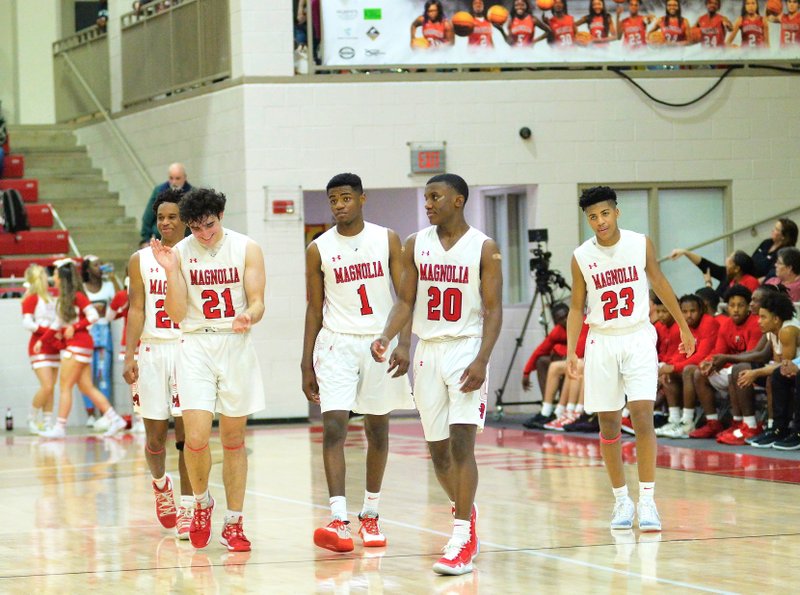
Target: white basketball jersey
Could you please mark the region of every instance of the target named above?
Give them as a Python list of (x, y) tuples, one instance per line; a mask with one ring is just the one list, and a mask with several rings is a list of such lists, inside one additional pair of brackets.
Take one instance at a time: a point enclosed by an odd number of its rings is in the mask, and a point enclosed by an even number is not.
[(342, 236), (335, 227), (327, 231), (314, 241), (320, 253), (324, 282), (325, 301), (323, 307), (323, 326), (331, 331), (350, 334), (378, 334), (382, 331), (393, 305), (391, 290), (392, 281), (389, 266), (388, 228), (365, 222), (365, 228), (357, 235), (352, 237)]
[(165, 311), (166, 281), (166, 273), (156, 260), (150, 247), (139, 250), (139, 266), (145, 294), (144, 313), (144, 324), (141, 339), (146, 341), (153, 339), (161, 341), (178, 340), (181, 334), (179, 326), (170, 319)]
[(646, 263), (646, 236), (635, 232), (620, 229), (621, 238), (615, 245), (607, 247), (597, 244), (595, 236), (586, 241), (573, 252), (586, 283), (587, 293), (587, 313), (586, 322), (592, 329), (621, 332), (649, 321), (649, 287), (645, 269)]
[(413, 332), (422, 340), (446, 340), (465, 337), (483, 337), (483, 307), (480, 290), (480, 269), (482, 246), (489, 237), (472, 227), (446, 252), (437, 236), (436, 225), (419, 231), (416, 236), (414, 258), (418, 273), (417, 291), (413, 317)]
[(224, 238), (213, 254), (199, 243), (193, 236), (189, 236), (180, 241), (176, 246), (181, 262), (181, 271), (188, 289), (188, 307), (185, 319), (181, 323), (181, 328), (184, 334), (204, 329), (210, 329), (222, 332), (231, 332), (233, 321), (237, 314), (244, 312), (248, 306), (243, 285), (247, 244), (249, 240), (245, 235), (223, 228)]

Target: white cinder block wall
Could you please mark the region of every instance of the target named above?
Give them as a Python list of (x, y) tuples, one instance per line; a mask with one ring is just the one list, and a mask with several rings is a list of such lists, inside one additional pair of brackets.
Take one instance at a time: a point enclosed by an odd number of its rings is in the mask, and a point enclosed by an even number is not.
[[(554, 267), (566, 272), (580, 232), (575, 188), (582, 183), (724, 180), (732, 183), (734, 227), (746, 224), (774, 212), (798, 206), (800, 122), (793, 114), (800, 83), (796, 77), (733, 77), (701, 103), (682, 109), (658, 107), (622, 80), (566, 80), (287, 84), (249, 84), (123, 117), (117, 120), (158, 180), (172, 160), (186, 162), (191, 181), (218, 187), (231, 197), (230, 225), (264, 241), (270, 289), (268, 311), (278, 318), (265, 320), (261, 359), (276, 375), (267, 379), (272, 403), (302, 403), (298, 374), (304, 302), (302, 241), (299, 227), (271, 228), (263, 223), (263, 185), (300, 186), (307, 190), (321, 190), (333, 173), (355, 171), (368, 181), (368, 188), (420, 188), (426, 178), (409, 176), (408, 141), (447, 141), (448, 170), (461, 174), (473, 185), (527, 185), (536, 189), (529, 194), (529, 227), (549, 227)], [(132, 214), (138, 217), (148, 195), (101, 124), (79, 129), (79, 137)], [(702, 94), (717, 78), (717, 72), (706, 78), (643, 80), (642, 84), (658, 98), (682, 102)], [(492, 396), (502, 378), (527, 306), (506, 308), (503, 334), (493, 357)], [(542, 334), (534, 321), (517, 362), (518, 371)], [(769, 233), (765, 224), (754, 238), (746, 233), (735, 239), (736, 246), (748, 250)], [(515, 370), (505, 400), (519, 399), (519, 372)], [(482, 206), (470, 202), (472, 222), (481, 223)], [(424, 225), (419, 204), (409, 207), (409, 217)], [(521, 126), (531, 127), (534, 137), (525, 143), (517, 134)]]

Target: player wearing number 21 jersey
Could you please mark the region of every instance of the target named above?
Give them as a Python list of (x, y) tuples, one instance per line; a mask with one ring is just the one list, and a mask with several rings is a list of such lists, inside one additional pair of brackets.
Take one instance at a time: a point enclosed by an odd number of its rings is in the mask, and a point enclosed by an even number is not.
[(414, 373), (414, 394), (437, 477), (454, 506), (453, 536), (445, 547), (443, 556), (432, 568), (439, 574), (457, 575), (473, 571), (472, 561), (480, 549), (476, 527), (478, 513), (473, 501), (478, 482), (474, 450), (476, 432), (484, 426), (486, 411), (486, 382), (489, 357), (499, 334), (502, 321), (502, 278), (500, 256), (496, 243), (466, 222), (463, 211), (470, 191), (462, 177), (452, 174), (441, 174), (429, 179), (425, 189), (425, 207), (431, 226), (409, 237), (404, 248), (404, 273), (398, 298), (380, 338), (372, 344), (373, 357), (382, 362), (389, 342), (413, 316), (413, 331), (420, 339), (412, 361)]
[[(586, 308), (586, 322), (590, 328), (586, 343), (584, 377), (586, 410), (598, 412), (602, 457), (611, 482), (616, 502), (611, 523), (611, 529), (631, 529), (636, 513), (641, 531), (661, 531), (661, 522), (654, 500), (656, 441), (652, 418), (658, 379), (656, 332), (648, 317), (649, 306), (648, 281), (680, 327), (683, 352), (688, 356), (694, 351), (695, 341), (681, 312), (673, 291), (658, 265), (652, 243), (645, 235), (617, 228), (617, 195), (610, 187), (600, 186), (584, 190), (579, 203), (595, 235), (576, 249), (572, 261), (572, 299), (567, 324), (567, 365), (570, 376), (578, 377), (577, 344)], [(639, 501), (637, 509), (628, 495), (619, 442), (621, 435), (621, 413), (626, 397), (636, 435), (639, 482)]]

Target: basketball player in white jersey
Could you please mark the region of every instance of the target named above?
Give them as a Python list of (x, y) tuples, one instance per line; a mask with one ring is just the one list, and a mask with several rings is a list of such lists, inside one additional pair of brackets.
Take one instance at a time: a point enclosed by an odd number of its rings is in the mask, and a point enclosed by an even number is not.
[[(184, 459), (184, 430), (175, 378), (175, 364), (181, 333), (178, 325), (170, 320), (165, 310), (166, 274), (156, 261), (148, 245), (131, 256), (128, 267), (129, 277), (128, 306), (123, 377), (132, 388), (134, 407), (143, 417), (146, 437), (145, 456), (151, 474), (158, 520), (166, 529), (175, 527), (178, 538), (187, 540), (194, 506), (194, 500)], [(156, 223), (163, 245), (171, 247), (183, 238), (186, 226), (180, 219), (178, 205), (183, 193), (167, 190), (159, 195), (153, 207), (156, 214)], [(180, 493), (180, 510), (176, 510), (171, 477), (165, 472), (166, 444), (170, 415), (175, 418), (175, 440), (179, 455)]]
[[(635, 513), (641, 531), (661, 531), (661, 522), (654, 500), (656, 456), (656, 440), (653, 423), (653, 412), (658, 380), (658, 367), (655, 329), (649, 321), (649, 303), (648, 282), (680, 327), (681, 350), (687, 357), (695, 351), (695, 340), (681, 312), (673, 290), (659, 267), (652, 242), (644, 235), (616, 227), (619, 214), (616, 192), (605, 185), (584, 190), (578, 202), (595, 234), (575, 250), (572, 261), (572, 299), (567, 324), (568, 343), (567, 352), (568, 374), (578, 377), (578, 359), (575, 352), (586, 306), (586, 322), (590, 328), (586, 344), (584, 372), (586, 409), (598, 413), (602, 457), (611, 482), (616, 502), (611, 523), (611, 529), (631, 530)], [(622, 409), (627, 404), (635, 431), (639, 482), (639, 499), (637, 507), (628, 495), (620, 445)]]
[(395, 231), (364, 221), (362, 208), (366, 200), (361, 179), (356, 174), (344, 173), (333, 177), (327, 185), (328, 202), (337, 224), (309, 245), (306, 256), (307, 293), (308, 297), (303, 355), (301, 365), (304, 392), (308, 400), (320, 404), (323, 417), (323, 455), (331, 505), (331, 523), (315, 531), (314, 544), (336, 552), (352, 551), (354, 547), (347, 520), (344, 443), (347, 436), (349, 410), (364, 414), (367, 443), (366, 468), (366, 488), (358, 533), (365, 547), (384, 547), (387, 542), (378, 525), (380, 491), (388, 455), (389, 413), (396, 409), (414, 409), (408, 377), (411, 324), (405, 326), (388, 365), (375, 362), (370, 355), (369, 346), (380, 334), (393, 305), (392, 286), (398, 291), (402, 275), (401, 242)]
[(406, 242), (403, 255), (404, 273), (399, 294), (382, 334), (372, 345), (371, 350), (376, 361), (383, 361), (389, 342), (413, 318), (413, 331), (420, 339), (412, 361), (415, 376), (414, 396), (437, 477), (451, 501), (455, 518), (452, 537), (444, 548), (444, 555), (432, 567), (438, 574), (457, 575), (471, 572), (480, 547), (476, 529), (477, 511), (474, 501), (479, 476), (474, 452), (476, 433), (484, 427), (486, 411), (486, 382), (489, 359), (500, 332), (502, 321), (502, 282), (501, 257), (496, 243), (466, 222), (463, 211), (470, 191), (464, 179), (454, 174), (441, 174), (429, 179), (425, 189), (425, 210), (432, 226), (411, 235)]
[(182, 335), (176, 367), (176, 373), (186, 436), (185, 445), (186, 463), (196, 502), (189, 533), (193, 546), (203, 549), (211, 540), (211, 517), (215, 502), (207, 490), (211, 461), (209, 442), (215, 412), (220, 412), (219, 429), (223, 452), (223, 479), (228, 507), (220, 542), (233, 552), (250, 551), (250, 543), (243, 533), (243, 505), (247, 473), (245, 438), (247, 416), (266, 408), (260, 367), (249, 334), (251, 326), (261, 320), (264, 312), (265, 270), (262, 249), (248, 237), (222, 227), (222, 220), (226, 201), (224, 195), (208, 189), (195, 188), (184, 195), (179, 204), (180, 217), (188, 226), (192, 234), (171, 248), (154, 239), (151, 243), (156, 260), (165, 269), (167, 277), (166, 312), (170, 319), (181, 325)]

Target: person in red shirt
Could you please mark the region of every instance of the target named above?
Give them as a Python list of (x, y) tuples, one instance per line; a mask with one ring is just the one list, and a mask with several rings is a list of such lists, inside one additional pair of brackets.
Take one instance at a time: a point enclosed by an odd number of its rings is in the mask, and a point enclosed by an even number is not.
[(651, 32), (660, 30), (663, 33), (666, 45), (686, 45), (688, 36), (689, 24), (688, 20), (682, 16), (681, 7), (679, 0), (667, 0), (665, 15), (659, 18), (656, 23)]
[[(508, 25), (508, 31), (504, 30), (502, 25), (496, 24), (494, 25), (501, 33), (508, 44), (513, 47), (529, 47), (550, 35), (551, 31), (550, 27), (532, 13), (531, 0), (514, 0), (513, 7)], [(545, 33), (539, 37), (535, 37), (535, 30), (537, 26)]]
[(767, 19), (759, 14), (758, 0), (743, 0), (741, 14), (741, 16), (734, 22), (733, 27), (726, 41), (727, 45), (732, 45), (737, 33), (741, 33), (741, 48), (769, 48), (769, 38), (768, 23)]
[(629, 49), (638, 49), (646, 46), (647, 42), (647, 26), (654, 21), (656, 17), (652, 14), (644, 15), (639, 14), (639, 0), (629, 0), (629, 16), (620, 21), (624, 8), (622, 4), (618, 4), (616, 10), (616, 22), (617, 38), (622, 40), (624, 46)]
[(695, 26), (701, 30), (701, 38), (700, 42), (704, 48), (723, 48), (725, 45), (725, 33), (732, 30), (732, 23), (727, 17), (719, 13), (720, 5), (721, 0), (706, 0), (706, 5), (707, 13), (699, 17)]
[(758, 323), (758, 316), (750, 312), (751, 292), (743, 285), (733, 285), (726, 294), (728, 316), (719, 316), (720, 325), (716, 343), (711, 355), (697, 366), (689, 366), (684, 371), (683, 407), (694, 409), (698, 396), (706, 418), (705, 425), (688, 433), (690, 438), (713, 438), (722, 432), (724, 428), (719, 420), (715, 401), (716, 391), (728, 394), (732, 383), (731, 362), (723, 363), (723, 359), (715, 356), (724, 355), (735, 355), (747, 352), (756, 348), (762, 336)]
[(454, 41), (454, 31), (451, 22), (445, 16), (441, 0), (426, 0), (423, 13), (412, 22), (411, 29), (411, 43), (413, 48), (416, 37), (416, 31), (418, 27), (422, 27), (422, 37), (427, 40), (431, 48), (453, 45)]
[(580, 18), (575, 24), (576, 27), (586, 24), (591, 35), (593, 44), (598, 44), (602, 45), (617, 39), (617, 34), (615, 25), (605, 6), (605, 0), (591, 0), (588, 14)]
[(549, 44), (559, 47), (571, 47), (575, 45), (575, 38), (576, 28), (574, 18), (568, 14), (567, 0), (555, 0), (551, 9), (552, 13), (551, 18), (544, 20), (551, 30), (551, 34), (548, 39)]
[(473, 31), (468, 37), (468, 46), (491, 48), (493, 46), (492, 34), (493, 28), (492, 23), (486, 19), (486, 12), (484, 0), (472, 0), (472, 8), (470, 12), (474, 18), (475, 22), (475, 26)]
[(780, 36), (780, 44), (781, 48), (789, 48), (800, 45), (800, 12), (798, 9), (800, 6), (800, 0), (786, 0), (787, 13), (779, 15), (767, 15), (768, 21), (781, 23)]
[(656, 430), (656, 435), (673, 438), (685, 438), (694, 428), (694, 408), (680, 410), (683, 399), (683, 372), (687, 367), (699, 364), (711, 353), (716, 341), (719, 325), (715, 318), (705, 313), (705, 307), (700, 297), (694, 294), (686, 294), (679, 299), (682, 313), (697, 343), (695, 352), (688, 358), (679, 353), (668, 360), (659, 370), (659, 384), (664, 390), (669, 406), (669, 419), (667, 424)]

